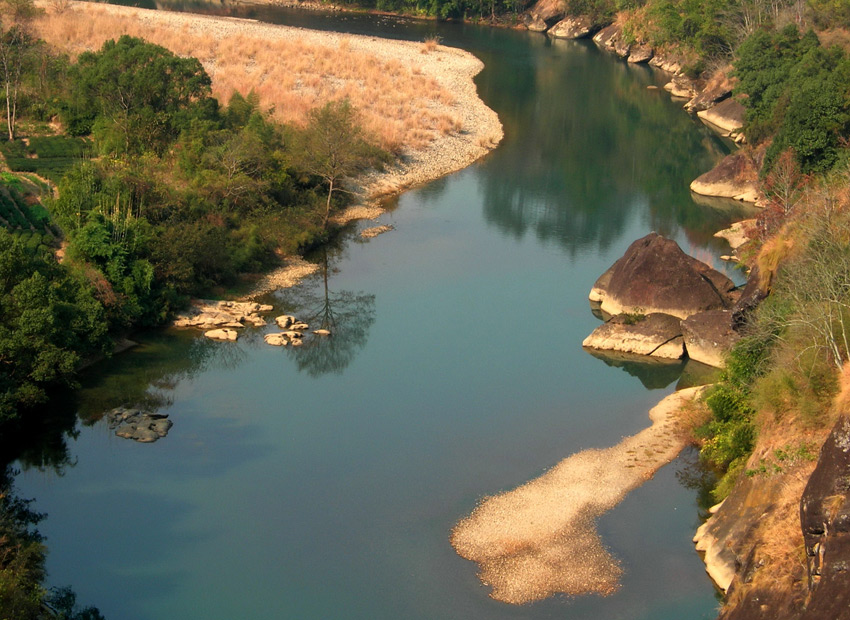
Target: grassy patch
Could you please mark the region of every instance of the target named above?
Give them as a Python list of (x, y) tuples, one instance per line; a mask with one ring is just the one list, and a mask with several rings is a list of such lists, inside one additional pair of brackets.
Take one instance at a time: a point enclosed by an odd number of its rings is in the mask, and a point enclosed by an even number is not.
[(31, 138), (28, 145), (23, 140), (19, 139), (12, 142), (4, 141), (0, 144), (0, 151), (5, 159), (8, 166), (12, 171), (35, 173), (53, 183), (58, 183), (67, 170), (85, 156), (88, 145), (84, 139), (66, 136), (44, 136)]

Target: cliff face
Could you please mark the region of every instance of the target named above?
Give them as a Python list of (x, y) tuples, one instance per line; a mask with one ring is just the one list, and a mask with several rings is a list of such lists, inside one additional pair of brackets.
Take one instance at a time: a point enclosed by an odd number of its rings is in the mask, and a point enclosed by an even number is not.
[(829, 619), (836, 620), (850, 619), (850, 423), (847, 416), (841, 416), (823, 446), (817, 467), (810, 478), (803, 494), (800, 511), (802, 530), (805, 543), (810, 600), (802, 616), (803, 620)]
[(730, 495), (702, 527), (695, 538), (699, 550), (704, 551), (707, 570), (728, 596), (718, 620), (850, 620), (850, 463), (850, 418), (843, 414), (823, 443), (816, 464), (806, 461), (781, 468), (769, 459), (777, 451), (763, 445), (747, 463), (751, 476), (743, 476)]

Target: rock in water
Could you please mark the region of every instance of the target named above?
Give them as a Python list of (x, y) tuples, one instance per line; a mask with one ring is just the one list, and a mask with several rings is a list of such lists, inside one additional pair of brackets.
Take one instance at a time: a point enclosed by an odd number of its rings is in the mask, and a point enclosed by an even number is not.
[(569, 16), (555, 24), (546, 34), (554, 38), (577, 39), (587, 37), (594, 31), (594, 25), (589, 16), (579, 16), (575, 17)]
[(236, 341), (238, 337), (238, 333), (233, 329), (225, 328), (223, 329), (217, 329), (208, 331), (204, 333), (205, 337), (216, 340), (229, 341)]
[(730, 308), (734, 302), (734, 283), (724, 275), (705, 264), (685, 254), (675, 241), (667, 239), (654, 232), (632, 243), (623, 257), (619, 259), (598, 279), (590, 293), (590, 300), (601, 302), (601, 310), (612, 315), (624, 313), (638, 313), (643, 314), (662, 313), (684, 318), (701, 311)]
[(671, 359), (680, 359), (684, 354), (684, 350), (680, 318), (665, 314), (654, 313), (647, 315), (618, 315), (595, 329), (581, 344), (585, 347), (601, 350), (610, 350)]

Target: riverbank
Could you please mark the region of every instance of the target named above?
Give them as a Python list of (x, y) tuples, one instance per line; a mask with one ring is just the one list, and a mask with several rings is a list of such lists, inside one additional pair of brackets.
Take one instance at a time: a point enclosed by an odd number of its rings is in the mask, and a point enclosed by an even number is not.
[(652, 426), (608, 449), (582, 451), (563, 460), (542, 476), (506, 493), (484, 499), (471, 515), (457, 523), (450, 541), (460, 555), (480, 564), (480, 580), (492, 588), (491, 597), (507, 603), (524, 604), (560, 593), (571, 595), (594, 593), (606, 595), (617, 590), (622, 570), (618, 561), (607, 551), (595, 529), (596, 519), (615, 506), (631, 491), (653, 476), (658, 469), (673, 460), (687, 444), (688, 439), (681, 409), (703, 389), (699, 387), (681, 390), (666, 397), (649, 411)]
[[(334, 99), (348, 98), (359, 112), (364, 128), (384, 148), (395, 153), (396, 162), (347, 184), (355, 196), (355, 208), (338, 215), (333, 221), (337, 226), (366, 215), (372, 219), (381, 213), (377, 200), (460, 170), (492, 151), (504, 136), (497, 114), (480, 100), (473, 79), (484, 67), (482, 62), (470, 53), (429, 42), (400, 41), (259, 23), (252, 20), (148, 10), (111, 5), (74, 2), (59, 11), (45, 4), (46, 13), (35, 22), (38, 37), (73, 56), (100, 47), (104, 41), (125, 34), (141, 37), (183, 56), (197, 56), (212, 79), (213, 94), (223, 103), (235, 92), (256, 94), (261, 107), (280, 123), (302, 125), (311, 109)], [(287, 276), (277, 273), (263, 280), (264, 289), (273, 281), (287, 281)]]

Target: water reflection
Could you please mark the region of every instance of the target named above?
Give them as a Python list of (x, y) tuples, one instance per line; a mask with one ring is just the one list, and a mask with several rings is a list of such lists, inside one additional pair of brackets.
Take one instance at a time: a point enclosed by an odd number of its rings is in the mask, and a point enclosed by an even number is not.
[(301, 286), (281, 294), (288, 305), (295, 308), (298, 318), (309, 324), (311, 329), (326, 329), (332, 334), (328, 337), (312, 337), (305, 340), (303, 346), (297, 348), (287, 347), (287, 352), (299, 370), (315, 378), (328, 373), (341, 374), (366, 344), (370, 329), (375, 320), (375, 295), (348, 291), (331, 291), (329, 284), (329, 275), (333, 270), (329, 263), (329, 250), (325, 247), (318, 251), (319, 258), (321, 285), (317, 287)]
[(590, 349), (583, 350), (595, 358), (600, 360), (610, 367), (620, 368), (628, 374), (637, 378), (647, 390), (656, 390), (665, 389), (676, 382), (676, 390), (708, 384), (717, 380), (718, 370), (702, 363), (687, 359), (675, 360), (662, 359), (641, 355), (610, 351), (602, 351)]
[[(489, 71), (482, 74), (481, 91), (487, 101), (497, 109), (510, 140), (519, 145), (498, 150), (483, 172), (484, 214), (489, 223), (518, 238), (530, 232), (541, 240), (562, 244), (572, 255), (586, 247), (604, 249), (621, 236), (634, 215), (644, 213), (649, 227), (669, 236), (683, 227), (694, 244), (711, 243), (711, 235), (734, 214), (696, 209), (682, 178), (696, 178), (729, 150), (727, 146), (707, 130), (696, 128), (687, 114), (673, 110), (667, 92), (648, 90), (656, 78), (648, 69), (610, 61), (586, 42), (568, 42), (568, 50), (544, 54), (531, 72)], [(511, 105), (501, 105), (499, 92), (511, 91)]]

